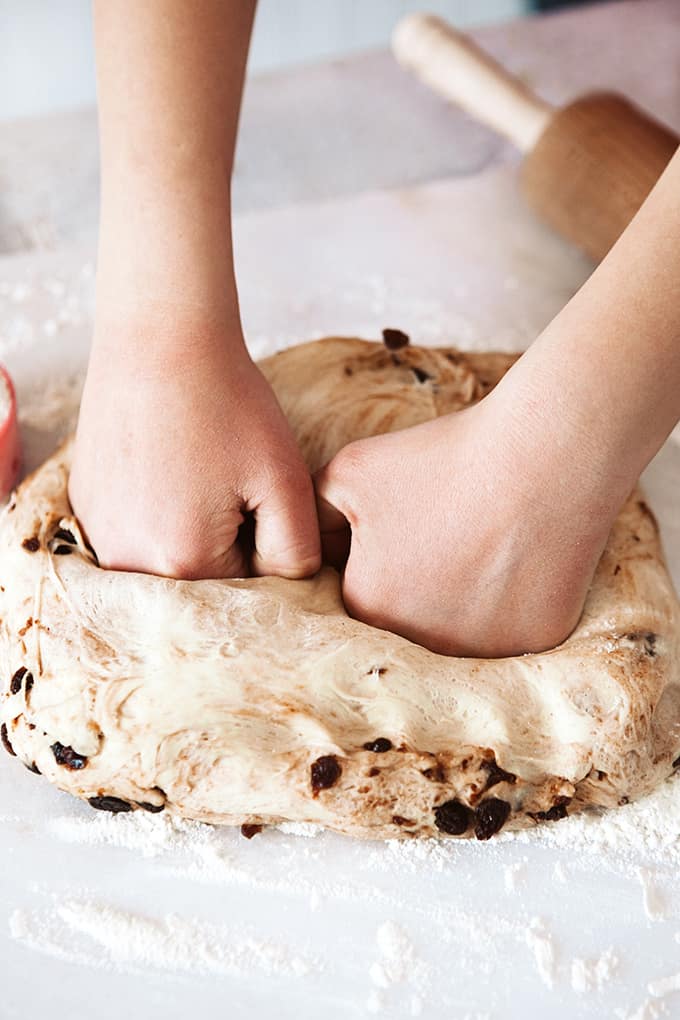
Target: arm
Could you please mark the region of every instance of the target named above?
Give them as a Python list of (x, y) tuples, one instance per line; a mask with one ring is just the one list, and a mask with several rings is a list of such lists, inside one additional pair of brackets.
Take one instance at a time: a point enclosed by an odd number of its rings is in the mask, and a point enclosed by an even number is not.
[(600, 470), (616, 510), (680, 418), (680, 150), (673, 159), (630, 226), (588, 281), (536, 341), (499, 386), (496, 396), (520, 409), (518, 430), (527, 414), (537, 414), (546, 428), (551, 413), (556, 428), (555, 441), (576, 445), (584, 443), (590, 454), (594, 486)]
[[(94, 339), (81, 410), (70, 487), (71, 499), (104, 565), (187, 577), (243, 575), (249, 571), (301, 576), (318, 568), (319, 542), (311, 482), (288, 427), (268, 386), (248, 356), (241, 328), (232, 254), (230, 183), (245, 66), (254, 9), (254, 0), (145, 0), (95, 0), (95, 24), (100, 120), (102, 193)], [(251, 563), (237, 540), (239, 526), (248, 512), (255, 517), (255, 548)]]
[(352, 528), (352, 542), (344, 578), (345, 599), (354, 614), (372, 624), (390, 628), (434, 650), (450, 654), (498, 656), (545, 649), (561, 642), (577, 623), (596, 566), (617, 513), (642, 471), (680, 418), (680, 155), (676, 155), (632, 224), (590, 279), (485, 400), (469, 410), (399, 433), (350, 444), (318, 476), (322, 532), (332, 536), (347, 518)]

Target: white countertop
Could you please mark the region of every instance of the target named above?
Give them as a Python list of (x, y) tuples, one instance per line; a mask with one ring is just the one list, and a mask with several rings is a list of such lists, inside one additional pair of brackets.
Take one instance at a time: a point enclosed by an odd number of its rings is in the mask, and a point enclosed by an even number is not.
[[(445, 178), (468, 176), (515, 157), (507, 144), (425, 89), (397, 66), (387, 51), (251, 77), (246, 86), (234, 180), (234, 210), (244, 212)], [(550, 101), (560, 104), (589, 89), (619, 89), (680, 130), (680, 84), (675, 70), (680, 46), (680, 5), (674, 0), (625, 0), (551, 15), (523, 19), (477, 31), (474, 38)], [(98, 193), (98, 160), (95, 110), (0, 123), (0, 253), (54, 247), (76, 241), (93, 242), (96, 230)]]
[[(649, 800), (586, 822), (575, 819), (546, 826), (536, 835), (490, 841), (370, 844), (325, 834), (309, 837), (271, 829), (249, 842), (233, 831), (171, 824), (164, 816), (109, 816), (67, 797), (2, 754), (0, 777), (0, 1020), (95, 1013), (99, 1020), (174, 1018), (189, 1014), (282, 1019), (427, 1016), (449, 1020), (523, 1020), (527, 1017), (645, 1020), (680, 1015), (680, 944), (680, 800), (672, 782)], [(246, 330), (255, 354), (330, 331), (377, 337), (385, 324), (404, 328), (416, 342), (522, 349), (579, 286), (590, 270), (584, 259), (533, 221), (517, 197), (514, 160), (503, 145), (418, 89), (381, 55), (253, 81), (239, 165), (241, 196), (235, 243)], [(89, 175), (68, 179), (66, 159), (75, 160), (75, 138), (93, 146), (92, 119), (86, 114), (48, 124), (24, 152), (53, 151), (61, 129), (62, 168), (48, 188), (46, 166), (25, 173), (22, 251), (0, 257), (0, 356), (16, 378), (29, 466), (39, 462), (72, 419), (91, 329), (94, 243), (94, 161), (81, 149)], [(680, 50), (680, 7), (651, 0), (509, 25), (482, 35), (552, 98), (605, 81), (627, 90), (680, 127), (680, 100), (674, 72)], [(680, 442), (671, 440), (651, 467), (645, 484), (660, 521), (676, 584), (680, 583)], [(287, 80), (304, 157), (292, 162), (293, 140), (280, 125), (275, 159), (253, 167), (268, 113)], [(341, 89), (355, 88), (342, 145), (336, 132), (310, 137), (321, 118), (323, 80), (338, 126)], [(32, 130), (24, 123), (0, 136), (0, 152), (17, 145), (7, 210), (19, 210), (19, 136), (27, 144)], [(375, 74), (373, 101), (393, 109), (374, 137), (355, 93)], [(54, 248), (37, 252), (29, 242), (31, 215), (47, 209)], [(314, 202), (310, 179), (327, 190)], [(414, 121), (399, 134), (410, 102)], [(0, 234), (10, 246), (11, 214)], [(433, 177), (448, 179), (405, 187)]]

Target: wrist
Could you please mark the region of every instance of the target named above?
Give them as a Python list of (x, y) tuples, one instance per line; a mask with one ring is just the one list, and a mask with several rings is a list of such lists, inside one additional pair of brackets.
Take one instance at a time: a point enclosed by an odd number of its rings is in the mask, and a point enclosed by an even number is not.
[(498, 455), (509, 471), (508, 485), (516, 486), (520, 477), (523, 488), (540, 502), (551, 505), (555, 512), (581, 516), (585, 526), (590, 519), (598, 530), (602, 521), (612, 521), (639, 477), (640, 467), (619, 431), (612, 427), (611, 409), (600, 405), (581, 384), (583, 370), (573, 374), (564, 360), (524, 355), (487, 398), (498, 442)]
[(113, 366), (118, 366), (125, 376), (147, 379), (174, 377), (186, 380), (188, 375), (207, 368), (210, 373), (223, 373), (229, 370), (238, 371), (245, 365), (251, 363), (243, 335), (237, 302), (228, 313), (221, 309), (191, 307), (185, 304), (143, 301), (130, 311), (117, 303), (98, 303), (89, 370), (110, 374)]
[(182, 320), (203, 317), (205, 309), (210, 309), (214, 318), (230, 325), (238, 316), (238, 303), (234, 273), (229, 207), (191, 201), (183, 202), (180, 195), (167, 204), (161, 197), (131, 205), (129, 215), (105, 205), (102, 211), (99, 242), (96, 295), (98, 316), (128, 320), (152, 318), (158, 313), (166, 314), (171, 310)]

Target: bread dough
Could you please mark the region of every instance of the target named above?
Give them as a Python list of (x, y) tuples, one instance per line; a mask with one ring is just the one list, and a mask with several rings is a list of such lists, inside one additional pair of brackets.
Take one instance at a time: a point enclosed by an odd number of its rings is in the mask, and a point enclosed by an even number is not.
[[(0, 712), (3, 743), (29, 768), (100, 809), (166, 811), (211, 823), (242, 824), (248, 836), (263, 824), (284, 821), (311, 822), (360, 837), (473, 836), (484, 840), (499, 830), (551, 822), (591, 804), (612, 806), (647, 792), (671, 773), (680, 751), (680, 609), (663, 561), (656, 520), (636, 489), (619, 515), (596, 573), (579, 626), (564, 644), (544, 653), (497, 660), (448, 658), (349, 618), (342, 604), (339, 576), (331, 568), (304, 582), (273, 578), (183, 581), (99, 569), (71, 513), (66, 492), (71, 446), (66, 445), (20, 487), (0, 521), (0, 618), (5, 689)], [(403, 427), (467, 406), (487, 393), (513, 361), (513, 356), (412, 348), (398, 332), (387, 333), (386, 345), (348, 338), (331, 338), (287, 350), (262, 363), (313, 470), (353, 439)]]

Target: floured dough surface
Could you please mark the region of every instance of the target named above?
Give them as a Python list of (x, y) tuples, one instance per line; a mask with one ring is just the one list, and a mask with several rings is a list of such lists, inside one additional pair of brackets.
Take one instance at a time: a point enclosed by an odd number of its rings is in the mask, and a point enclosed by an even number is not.
[[(0, 521), (0, 608), (3, 675), (2, 736), (6, 749), (56, 785), (106, 810), (167, 810), (187, 818), (252, 827), (284, 820), (316, 823), (356, 836), (383, 838), (441, 835), (488, 837), (501, 829), (550, 823), (589, 804), (614, 805), (644, 794), (672, 772), (680, 750), (680, 609), (663, 561), (655, 518), (636, 489), (615, 522), (577, 629), (563, 645), (544, 653), (497, 660), (447, 658), (349, 618), (342, 604), (339, 575), (329, 568), (306, 582), (271, 578), (191, 582), (101, 570), (84, 541), (66, 498), (70, 451), (68, 443), (21, 487)], [(515, 359), (511, 356), (413, 348), (394, 332), (388, 346), (349, 338), (332, 338), (293, 348), (262, 362), (313, 471), (352, 439), (408, 426), (469, 405), (489, 391)]]

